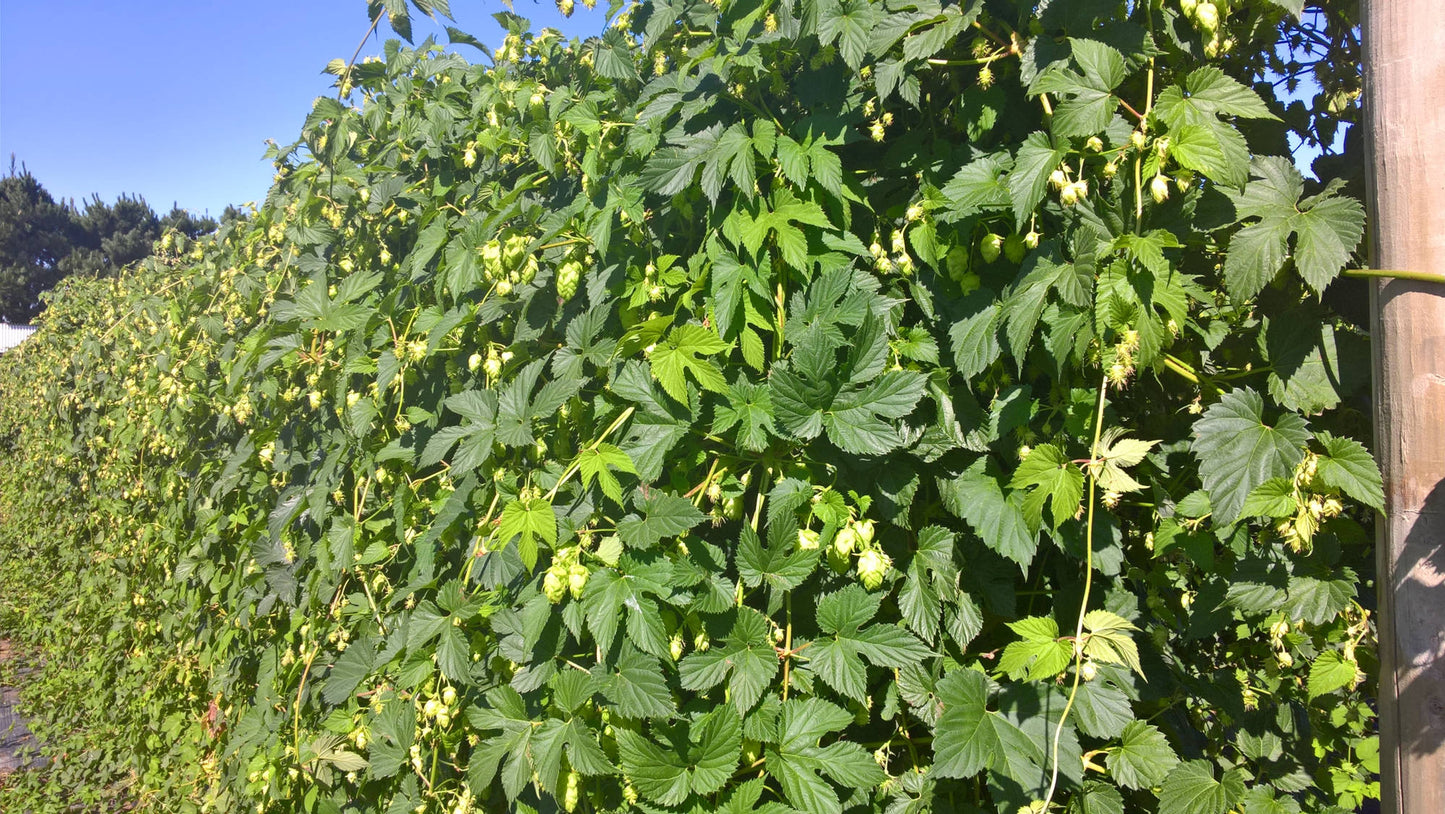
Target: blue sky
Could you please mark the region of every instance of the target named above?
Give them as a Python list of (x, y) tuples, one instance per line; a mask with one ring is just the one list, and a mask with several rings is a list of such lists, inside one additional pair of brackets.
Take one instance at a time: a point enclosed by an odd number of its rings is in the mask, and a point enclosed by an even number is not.
[[(55, 197), (82, 201), (95, 192), (108, 202), (122, 193), (140, 194), (160, 213), (173, 204), (217, 217), (227, 204), (260, 201), (271, 183), (272, 169), (262, 157), (268, 137), (282, 143), (293, 141), (316, 96), (327, 93), (333, 77), (320, 73), (332, 58), (349, 58), (369, 26), (365, 0), (293, 0), (287, 3), (258, 3), (227, 0), (0, 0), (0, 172), (7, 172), (12, 152)], [(579, 1), (572, 19), (563, 19), (551, 1), (520, 0), (514, 10), (533, 21), (534, 30), (550, 25), (578, 37), (602, 31), (606, 1), (589, 13)], [(456, 26), (495, 48), (504, 36), (490, 15), (505, 8), (498, 0), (450, 0)], [(413, 21), (416, 42), (435, 31), (445, 43), (444, 31), (424, 18)], [(378, 53), (391, 32), (383, 23), (381, 36), (368, 39), (362, 55)], [(469, 59), (481, 58), (475, 49), (460, 47)]]
[[(227, 204), (262, 200), (273, 172), (262, 156), (268, 138), (287, 144), (294, 139), (316, 96), (327, 93), (333, 78), (320, 72), (332, 58), (349, 58), (369, 26), (365, 0), (292, 0), (288, 3), (259, 3), (223, 0), (0, 0), (0, 173), (14, 153), (55, 197), (83, 201), (95, 192), (108, 202), (122, 193), (140, 194), (160, 213), (174, 204), (218, 216)], [(572, 19), (562, 19), (552, 0), (519, 0), (515, 10), (533, 21), (534, 29), (554, 25), (569, 35), (584, 36), (603, 30), (607, 0), (589, 13), (579, 1)], [(491, 45), (499, 45), (503, 34), (490, 15), (504, 8), (500, 0), (450, 0), (456, 26)], [(445, 40), (443, 29), (423, 18), (414, 22), (416, 41), (433, 32)], [(365, 43), (362, 55), (379, 53), (389, 28)], [(1316, 150), (1298, 151), (1296, 161), (1307, 168)], [(474, 48), (460, 47), (469, 59), (481, 58)]]

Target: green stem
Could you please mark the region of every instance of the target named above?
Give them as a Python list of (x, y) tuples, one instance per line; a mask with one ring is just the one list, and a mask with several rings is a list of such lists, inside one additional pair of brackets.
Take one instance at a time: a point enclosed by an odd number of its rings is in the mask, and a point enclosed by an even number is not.
[(1361, 269), (1349, 269), (1342, 272), (1343, 276), (1359, 278), (1397, 279), (1420, 282), (1445, 284), (1445, 275), (1423, 272), (1400, 270)]
[(376, 30), (381, 19), (387, 14), (383, 8), (373, 19), (366, 33), (358, 45), (339, 80), (338, 85), (339, 94), (338, 99), (344, 98), (342, 91), (349, 85), (351, 72), (360, 53), (366, 42)]
[(550, 249), (581, 243), (588, 243), (591, 241), (586, 238), (571, 238), (547, 244), (539, 247), (534, 251), (539, 252)]
[(953, 59), (931, 58), (926, 60), (929, 65), (950, 67), (957, 66), (979, 66), (988, 65), (995, 61), (1002, 59), (1010, 55), (1005, 51), (981, 58), (961, 59)]
[(784, 659), (783, 670), (783, 679), (782, 700), (787, 701), (790, 688), (790, 675), (793, 625), (792, 620), (792, 599), (791, 590), (785, 594), (786, 620), (784, 651), (789, 655)]
[[(493, 497), (487, 511), (479, 525), (479, 529), (489, 525), (500, 496), (500, 491), (494, 487), (493, 490)], [(474, 551), (472, 556), (468, 557), (467, 562), (462, 579), (462, 584), (464, 587), (470, 584), (470, 579), (474, 565), (478, 557)]]
[(784, 278), (780, 277), (776, 287), (776, 325), (777, 331), (775, 345), (775, 358), (780, 360), (783, 356), (784, 340), (784, 329), (786, 317), (785, 309), (786, 303), (786, 294), (784, 284)]
[(1217, 395), (1221, 395), (1224, 391), (1212, 383), (1203, 379), (1194, 368), (1171, 354), (1165, 353), (1160, 356), (1166, 367), (1197, 386), (1208, 387)]
[[(1059, 749), (1062, 732), (1077, 696), (1081, 678), (1083, 651), (1084, 619), (1087, 613), (1092, 585), (1092, 559), (1094, 532), (1094, 519), (1097, 502), (1097, 477), (1091, 466), (1089, 474), (1087, 519), (1086, 524), (1086, 557), (1084, 586), (1073, 643), (1074, 653), (1074, 673), (1072, 686), (1065, 706), (1053, 736), (1051, 758), (1052, 772), (1050, 785), (1044, 800), (1043, 811), (1047, 811), (1056, 789), (1059, 772)], [(1099, 386), (1094, 434), (1091, 446), (1090, 459), (1097, 460), (1099, 456), (1099, 447), (1106, 402), (1108, 378), (1104, 376)]]
[(558, 491), (572, 475), (579, 471), (581, 455), (586, 452), (595, 450), (634, 413), (636, 407), (628, 407), (602, 434), (579, 453), (578, 457), (567, 469), (548, 493), (545, 498), (550, 503)]

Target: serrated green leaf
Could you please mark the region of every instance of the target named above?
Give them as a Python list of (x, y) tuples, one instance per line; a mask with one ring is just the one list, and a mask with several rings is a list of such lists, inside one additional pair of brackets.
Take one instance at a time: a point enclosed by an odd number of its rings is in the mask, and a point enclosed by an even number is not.
[(714, 793), (721, 788), (731, 776), (741, 751), (742, 725), (738, 713), (730, 705), (714, 709), (689, 725), (667, 733), (658, 740), (659, 731), (654, 730), (652, 739), (624, 728), (616, 731), (618, 750), (624, 774), (634, 784), (641, 795), (663, 805), (678, 805), (691, 793), (705, 795)]
[(844, 451), (856, 454), (883, 454), (902, 445), (902, 440), (895, 425), (889, 422), (901, 418), (913, 411), (925, 391), (927, 380), (921, 373), (903, 370), (889, 370), (860, 389), (850, 389), (838, 394), (822, 417), (822, 423), (831, 441)]
[(1084, 478), (1082, 471), (1058, 448), (1050, 444), (1042, 444), (1033, 449), (1017, 468), (1009, 485), (1012, 489), (1032, 489), (1023, 505), (1026, 512), (1034, 513), (1041, 521), (1044, 504), (1048, 502), (1052, 518), (1052, 527), (1056, 529), (1066, 520), (1072, 519), (1077, 511), (1083, 494)]
[(981, 673), (969, 670), (959, 670), (946, 677), (938, 686), (938, 695), (945, 708), (935, 728), (933, 771), (940, 777), (961, 779), (973, 776), (1002, 760), (1003, 743), (999, 733), (998, 716), (987, 710), (987, 678)]
[(1193, 170), (1228, 186), (1243, 186), (1246, 176), (1244, 171), (1228, 158), (1225, 152), (1220, 134), (1230, 127), (1217, 122), (1205, 124), (1186, 124), (1173, 129), (1170, 135), (1169, 156), (1182, 167)]
[(1276, 157), (1256, 157), (1249, 170), (1254, 178), (1234, 200), (1240, 219), (1259, 217), (1261, 221), (1242, 229), (1231, 239), (1225, 265), (1226, 282), (1235, 297), (1251, 297), (1274, 277), (1288, 256), (1287, 241), (1293, 235), (1295, 264), (1306, 283), (1317, 292), (1322, 292), (1346, 264), (1363, 234), (1364, 212), (1358, 201), (1338, 196), (1332, 191), (1302, 201), (1303, 181), (1299, 173), (1287, 159)]
[(1051, 68), (1039, 76), (1030, 87), (1031, 93), (1058, 93), (1065, 97), (1056, 107), (1050, 126), (1051, 132), (1060, 137), (1090, 136), (1102, 132), (1108, 125), (1118, 105), (1111, 92), (1125, 77), (1124, 57), (1114, 48), (1090, 39), (1070, 38), (1071, 53), (1082, 73), (1059, 67)]
[(623, 542), (630, 548), (650, 548), (663, 539), (677, 536), (704, 521), (707, 517), (687, 499), (678, 495), (659, 491), (646, 498), (639, 493), (633, 504), (641, 514), (629, 514), (617, 522), (617, 531)]
[(1297, 20), (1301, 18), (1303, 14), (1305, 5), (1305, 0), (1269, 0), (1275, 5), (1289, 12)]
[(1273, 478), (1264, 482), (1249, 493), (1240, 511), (1241, 516), (1279, 518), (1291, 516), (1300, 508), (1296, 491), (1292, 480), (1284, 478)]
[(860, 656), (877, 666), (899, 668), (918, 663), (932, 655), (932, 651), (908, 632), (894, 625), (881, 624), (863, 627), (878, 611), (881, 599), (855, 584), (820, 598), (817, 607), (817, 621), (823, 635), (810, 642), (806, 656), (810, 665), (823, 681), (845, 696), (862, 702), (866, 697), (866, 671)]
[(769, 748), (766, 758), (766, 767), (781, 788), (784, 796), (794, 810), (813, 812), (820, 814), (841, 814), (843, 809), (835, 791), (816, 771), (811, 761), (803, 762)]
[(352, 695), (356, 688), (372, 671), (377, 653), (374, 647), (365, 642), (355, 642), (335, 662), (327, 675), (322, 695), (327, 704), (335, 706), (340, 705)]
[(1325, 650), (1311, 662), (1308, 675), (1307, 686), (1308, 695), (1311, 700), (1334, 691), (1354, 684), (1359, 670), (1357, 664), (1346, 659), (1341, 651)]
[[(597, 741), (596, 735), (580, 718), (574, 718), (569, 721), (566, 747), (569, 764), (581, 774), (592, 776), (612, 775), (616, 771)], [(585, 685), (586, 674), (576, 673), (583, 678)]]
[(1093, 737), (1108, 739), (1119, 737), (1129, 723), (1134, 721), (1133, 711), (1127, 695), (1111, 682), (1098, 678), (1080, 683), (1074, 706), (1080, 731)]
[(714, 392), (726, 392), (727, 384), (715, 362), (698, 357), (719, 354), (730, 347), (708, 329), (700, 325), (688, 324), (674, 328), (664, 343), (660, 343), (653, 349), (649, 358), (653, 375), (670, 397), (683, 404), (687, 404), (686, 374), (691, 373), (698, 386)]
[(1258, 223), (1242, 228), (1231, 238), (1224, 267), (1226, 283), (1231, 293), (1240, 298), (1252, 298), (1271, 281), (1281, 268), (1287, 256), (1287, 241), (1290, 231), (1288, 218), (1270, 217)]
[(1026, 678), (1032, 681), (1050, 679), (1066, 669), (1072, 658), (1073, 648), (1071, 644), (1059, 640), (1059, 631), (1056, 621), (1047, 617), (1028, 617), (1008, 625), (1023, 638), (1006, 646), (998, 664), (998, 669), (1015, 680)]
[(1258, 119), (1276, 119), (1257, 93), (1226, 74), (1216, 66), (1208, 65), (1190, 72), (1183, 86), (1170, 86), (1161, 92), (1155, 106), (1155, 111), (1171, 129), (1187, 124), (1200, 124), (1218, 115)]
[(1041, 132), (1031, 133), (1017, 152), (1012, 169), (1007, 178), (1007, 183), (1013, 203), (1016, 228), (1022, 229), (1028, 218), (1042, 200), (1047, 189), (1049, 175), (1056, 169), (1067, 154), (1067, 149), (1054, 147), (1048, 136)]
[(1325, 487), (1334, 489), (1379, 511), (1384, 511), (1384, 499), (1382, 478), (1378, 467), (1366, 448), (1357, 441), (1344, 437), (1338, 437), (1326, 432), (1320, 432), (1315, 437), (1325, 448), (1324, 454), (1319, 456), (1315, 476), (1316, 480)]
[(1008, 208), (1012, 200), (1006, 178), (1011, 163), (1006, 156), (984, 156), (961, 168), (941, 190), (949, 205), (949, 214), (956, 218), (963, 218), (987, 210)]
[(818, 34), (820, 42), (825, 45), (836, 42), (839, 52), (848, 66), (856, 70), (863, 62), (880, 10), (867, 0), (826, 0), (818, 6)]
[(619, 627), (625, 618), (627, 639), (646, 652), (658, 657), (668, 655), (668, 642), (655, 601), (645, 595), (666, 596), (669, 590), (654, 578), (665, 578), (663, 573), (647, 575), (637, 562), (628, 559), (623, 561), (634, 573), (623, 574), (611, 568), (596, 570), (587, 581), (583, 601), (584, 618), (598, 646), (605, 650), (611, 649)]
[(1140, 721), (1133, 721), (1126, 725), (1120, 737), (1119, 745), (1107, 748), (1106, 765), (1112, 777), (1123, 787), (1133, 789), (1144, 789), (1158, 786), (1178, 763), (1178, 758), (1161, 731), (1153, 725)]
[(615, 469), (635, 475), (637, 471), (630, 457), (619, 448), (611, 444), (601, 443), (584, 449), (578, 454), (577, 463), (584, 485), (589, 486), (596, 479), (605, 494), (620, 506), (623, 500), (621, 485), (610, 469)]
[(755, 705), (780, 668), (780, 663), (768, 633), (768, 621), (754, 610), (744, 608), (737, 611), (736, 619), (724, 647), (713, 647), (705, 651), (691, 653), (680, 661), (678, 671), (683, 689), (706, 690), (727, 680), (730, 701), (740, 713), (745, 713)]
[(688, 768), (682, 760), (682, 756), (672, 749), (666, 749), (637, 733), (623, 729), (616, 732), (618, 750), (624, 774), (634, 785), (640, 795), (663, 805), (677, 805), (687, 798), (690, 790)]
[(741, 534), (737, 556), (737, 565), (740, 577), (747, 587), (755, 587), (765, 582), (776, 591), (788, 591), (800, 585), (817, 567), (820, 557), (819, 549), (810, 550), (798, 548), (788, 551), (779, 546), (764, 546), (756, 532), (744, 523)]
[(823, 736), (843, 729), (853, 720), (850, 713), (834, 704), (818, 698), (793, 699), (784, 703), (779, 720), (778, 744), (784, 752), (797, 753), (810, 746), (817, 746)]
[(1139, 464), (1154, 446), (1159, 445), (1159, 441), (1148, 441), (1122, 437), (1124, 431), (1120, 428), (1112, 428), (1101, 436), (1101, 448), (1098, 454), (1099, 459), (1110, 461), (1122, 467), (1131, 467)]
[(810, 440), (817, 437), (823, 430), (823, 411), (828, 405), (833, 392), (824, 384), (813, 383), (795, 374), (784, 365), (775, 365), (769, 372), (769, 383), (776, 420), (788, 434), (803, 440)]
[(1307, 308), (1275, 314), (1266, 318), (1260, 342), (1270, 364), (1269, 395), (1280, 405), (1305, 414), (1315, 414), (1338, 406), (1343, 396), (1364, 379), (1359, 369), (1368, 367), (1364, 340), (1343, 329), (1337, 330), (1319, 310)]
[(1346, 265), (1364, 233), (1365, 212), (1362, 205), (1352, 198), (1328, 197), (1298, 211), (1290, 223), (1296, 239), (1294, 256), (1297, 269), (1307, 284), (1320, 294)]
[(1109, 611), (1100, 609), (1088, 612), (1083, 619), (1085, 630), (1089, 631), (1084, 643), (1084, 654), (1098, 662), (1110, 664), (1123, 664), (1142, 676), (1143, 672), (1136, 643), (1130, 634), (1139, 629), (1123, 618)]
[(1268, 479), (1292, 477), (1294, 468), (1303, 457), (1303, 447), (1311, 436), (1305, 421), (1297, 415), (1286, 413), (1272, 427), (1263, 423), (1263, 400), (1255, 391), (1246, 388), (1228, 392), (1196, 422), (1191, 450), (1199, 461), (1201, 480), (1210, 497), (1216, 522), (1223, 524), (1233, 523), (1240, 515), (1248, 494)]
[(557, 522), (551, 503), (541, 497), (523, 501), (519, 500), (508, 503), (503, 510), (497, 532), (497, 538), (503, 546), (516, 539), (519, 556), (528, 570), (535, 567), (539, 540), (549, 547), (554, 547), (557, 539)]
[(1216, 779), (1212, 765), (1208, 761), (1196, 760), (1177, 765), (1164, 779), (1159, 796), (1159, 814), (1225, 814), (1243, 796), (1245, 789), (1244, 781), (1237, 770), (1226, 771), (1222, 780)]
[(998, 357), (1001, 351), (997, 335), (999, 310), (997, 305), (991, 302), (991, 294), (978, 292), (964, 299), (959, 305), (968, 315), (954, 324), (949, 333), (954, 348), (954, 361), (960, 375), (970, 379), (985, 371)]
[(1037, 549), (1037, 533), (1031, 530), (1020, 507), (1006, 499), (997, 481), (979, 468), (975, 468), (951, 479), (940, 479), (939, 488), (947, 508), (957, 516), (967, 521), (990, 548), (1026, 569), (1032, 561)]
[(736, 428), (737, 443), (744, 448), (755, 452), (762, 451), (766, 446), (769, 438), (776, 433), (770, 388), (746, 381), (740, 374), (738, 379), (726, 392), (727, 402), (718, 404), (715, 410), (713, 429), (714, 434), (720, 434)]
[(624, 652), (612, 669), (600, 664), (593, 673), (598, 676), (604, 695), (615, 704), (619, 713), (629, 718), (666, 718), (675, 713), (672, 697), (657, 658), (624, 646)]

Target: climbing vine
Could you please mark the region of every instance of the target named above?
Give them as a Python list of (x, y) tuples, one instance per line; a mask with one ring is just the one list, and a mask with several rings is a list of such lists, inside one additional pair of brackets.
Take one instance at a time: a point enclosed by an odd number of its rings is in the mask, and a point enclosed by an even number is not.
[[(1124, 812), (1345, 812), (1378, 795), (1370, 522), (1383, 500), (1361, 391), (1369, 379), (1364, 331), (1334, 311), (1365, 225), (1345, 178), (1306, 179), (1289, 155), (1290, 139), (1329, 146), (1357, 96), (1347, 66), (1317, 63), (1327, 105), (1287, 107), (1309, 37), (1353, 43), (1348, 9), (1293, 0), (1016, 2), (1012, 0), (668, 0), (614, 8), (605, 34), (571, 42), (508, 12), (496, 52), (453, 29), (455, 49), (388, 42), (383, 57), (331, 64), (337, 94), (317, 101), (298, 141), (271, 151), (278, 175), (264, 205), (200, 243), (169, 235), (158, 256), (116, 279), (66, 283), (36, 336), (0, 362), (0, 622), (40, 664), (27, 693), (52, 762), (0, 791), (7, 809), (130, 801), (157, 811), (358, 812)], [(370, 7), (409, 37), (405, 2)]]

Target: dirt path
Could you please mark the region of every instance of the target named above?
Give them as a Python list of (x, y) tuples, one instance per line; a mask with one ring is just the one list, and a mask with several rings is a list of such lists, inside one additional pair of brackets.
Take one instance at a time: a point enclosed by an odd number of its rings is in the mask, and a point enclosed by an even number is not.
[[(17, 707), (19, 691), (18, 687), (0, 686), (0, 786), (6, 776), (31, 764), (20, 752), (34, 750), (35, 741)], [(0, 638), (0, 665), (10, 661), (15, 656), (9, 641)]]

